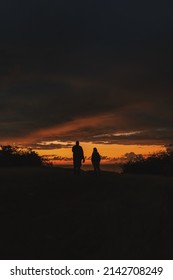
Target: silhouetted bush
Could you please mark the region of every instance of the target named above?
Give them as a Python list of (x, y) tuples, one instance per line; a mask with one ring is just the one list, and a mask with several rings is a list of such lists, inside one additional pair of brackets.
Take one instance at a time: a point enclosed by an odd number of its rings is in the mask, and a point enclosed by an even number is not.
[(16, 147), (8, 146), (1, 146), (0, 153), (0, 167), (22, 166), (43, 166), (48, 164), (48, 163), (44, 158), (40, 156), (35, 152), (30, 149), (21, 149)]
[(123, 172), (126, 173), (132, 173), (137, 174), (135, 173), (142, 174), (156, 174), (173, 175), (173, 152), (160, 152), (162, 153), (153, 154), (147, 158), (143, 158), (138, 160), (134, 162), (130, 161), (129, 162), (122, 165)]

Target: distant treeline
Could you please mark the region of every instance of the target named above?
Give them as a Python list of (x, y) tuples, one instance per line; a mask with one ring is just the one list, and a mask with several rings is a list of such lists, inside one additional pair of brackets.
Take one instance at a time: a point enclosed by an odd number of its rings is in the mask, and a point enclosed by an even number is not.
[(139, 157), (141, 158), (134, 160), (136, 161), (130, 161), (122, 165), (123, 171), (125, 173), (144, 174), (156, 174), (169, 175), (173, 175), (173, 153), (172, 151), (168, 151), (166, 152), (162, 152), (155, 154), (153, 154), (147, 158)]
[(48, 165), (48, 163), (43, 157), (39, 156), (36, 152), (32, 151), (32, 149), (24, 149), (16, 147), (8, 146), (1, 146), (0, 149), (0, 167), (22, 166), (41, 166)]

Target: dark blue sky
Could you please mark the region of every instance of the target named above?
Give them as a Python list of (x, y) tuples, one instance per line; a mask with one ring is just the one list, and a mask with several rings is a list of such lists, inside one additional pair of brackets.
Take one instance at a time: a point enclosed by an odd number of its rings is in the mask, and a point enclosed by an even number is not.
[[(5, 0), (0, 3), (0, 32), (1, 36), (0, 51), (0, 96), (1, 100), (0, 107), (0, 140), (16, 137), (24, 137), (40, 130), (65, 124), (78, 119), (108, 115), (112, 116), (110, 122), (95, 126), (90, 123), (82, 128), (76, 127), (73, 132), (52, 136), (54, 139), (71, 140), (78, 134), (82, 138), (89, 141), (94, 135), (122, 131), (142, 130), (141, 136), (130, 136), (135, 143), (145, 142), (149, 139), (155, 143), (172, 143), (173, 133), (172, 125), (173, 121), (172, 107), (173, 101), (173, 69), (172, 65), (173, 59), (172, 51), (173, 47), (173, 28), (172, 5), (170, 1), (110, 1), (57, 1), (12, 1)], [(123, 143), (124, 138), (122, 137), (117, 140)], [(117, 139), (112, 138), (116, 143)]]

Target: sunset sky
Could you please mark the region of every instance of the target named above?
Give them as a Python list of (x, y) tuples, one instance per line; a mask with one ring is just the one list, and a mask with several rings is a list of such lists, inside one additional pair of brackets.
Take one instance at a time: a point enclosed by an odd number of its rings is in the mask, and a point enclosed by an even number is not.
[(0, 145), (12, 144), (31, 147), (43, 155), (50, 155), (57, 159), (67, 160), (71, 158), (71, 148), (78, 139), (84, 149), (87, 158), (91, 155), (93, 147), (97, 147), (102, 156), (110, 158), (119, 157), (126, 153), (131, 152), (146, 154), (162, 150), (165, 146), (173, 143), (173, 51), (173, 22), (171, 1), (134, 1), (124, 0), (120, 1), (78, 0), (51, 0), (47, 1), (35, 0), (26, 1), (2, 0), (0, 10), (0, 32), (1, 36), (0, 51)]

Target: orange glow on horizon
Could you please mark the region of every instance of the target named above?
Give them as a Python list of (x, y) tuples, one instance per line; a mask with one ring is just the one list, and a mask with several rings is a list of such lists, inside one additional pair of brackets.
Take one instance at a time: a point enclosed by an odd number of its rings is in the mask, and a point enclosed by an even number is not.
[[(113, 132), (112, 129), (117, 123), (123, 128), (123, 119), (120, 118), (112, 114), (102, 114), (96, 116), (84, 117), (70, 120), (64, 123), (58, 124), (54, 126), (40, 129), (33, 131), (29, 134), (22, 137), (15, 137), (1, 141), (1, 145), (10, 145), (28, 147), (38, 147), (38, 149), (33, 149), (41, 156), (46, 155), (52, 162), (54, 157), (58, 157), (56, 161), (62, 164), (72, 163), (72, 150), (68, 147), (72, 142), (63, 142), (63, 139), (80, 139), (80, 135), (82, 135), (82, 139), (91, 139), (92, 142), (80, 142), (80, 144), (83, 148), (85, 157), (90, 158), (94, 147), (97, 147), (100, 154), (103, 157), (102, 162), (109, 162), (113, 159), (121, 158), (127, 153), (133, 152), (136, 154), (146, 155), (163, 151), (165, 151), (163, 141), (147, 139), (147, 137), (140, 140), (141, 145), (131, 144), (136, 140), (125, 138), (129, 136), (141, 133), (141, 131), (125, 130), (118, 131)], [(102, 143), (101, 142), (104, 139), (111, 141), (111, 136), (114, 136), (113, 140), (123, 144), (116, 144)], [(88, 158), (85, 163), (91, 163)], [(56, 145), (61, 147), (56, 149)], [(91, 128), (92, 133), (89, 135)], [(155, 143), (155, 145), (151, 145), (151, 143)], [(94, 142), (98, 142), (100, 144), (94, 143)], [(58, 159), (59, 156), (62, 159)]]
[[(87, 158), (91, 156), (94, 147), (97, 147), (98, 151), (102, 157), (108, 157), (108, 159), (107, 160), (103, 160), (106, 164), (110, 159), (115, 158), (119, 158), (123, 156), (124, 154), (128, 153), (133, 152), (136, 154), (148, 155), (162, 151), (166, 151), (164, 147), (159, 145), (130, 145), (110, 144), (96, 144), (89, 142), (90, 143), (84, 142), (80, 142), (80, 144), (83, 148), (85, 157)], [(38, 150), (34, 149), (39, 155), (44, 156), (42, 155), (52, 156), (52, 155), (64, 158), (72, 158), (72, 152), (71, 148), (60, 148), (62, 149)], [(58, 160), (58, 164), (68, 164), (72, 162), (72, 160)], [(90, 163), (90, 160), (86, 160), (86, 163)]]

